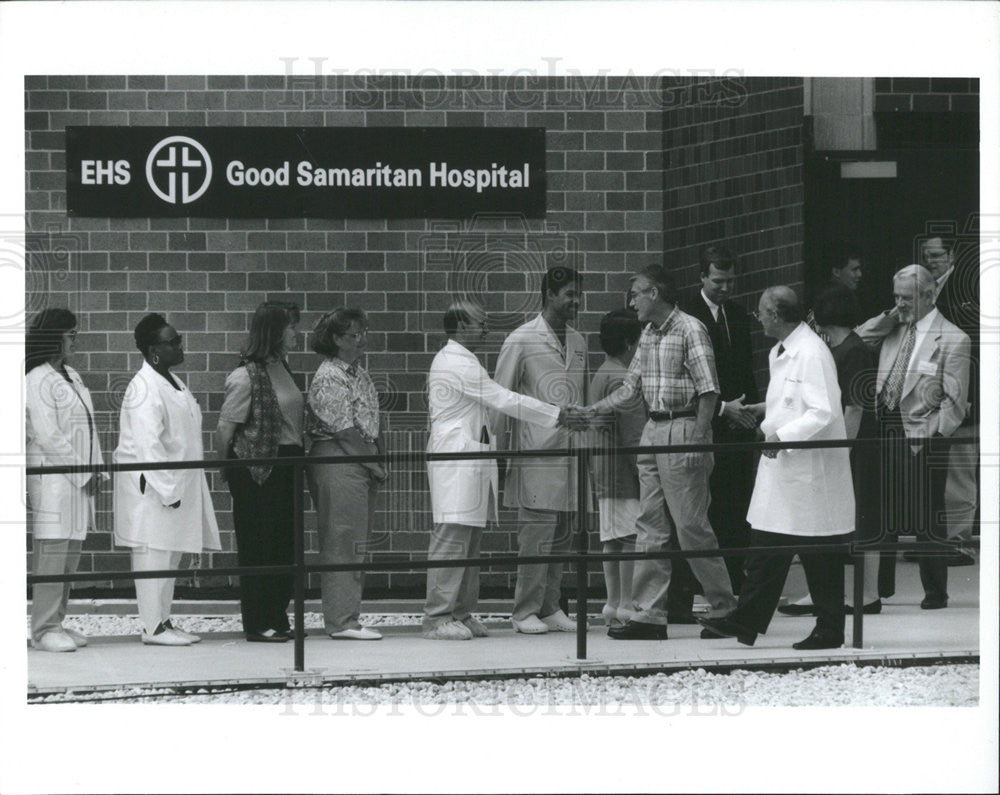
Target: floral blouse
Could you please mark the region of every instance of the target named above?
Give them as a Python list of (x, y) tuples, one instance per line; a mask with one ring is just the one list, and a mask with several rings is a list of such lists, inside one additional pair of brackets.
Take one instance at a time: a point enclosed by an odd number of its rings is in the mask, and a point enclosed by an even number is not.
[(366, 370), (357, 363), (349, 365), (337, 358), (328, 358), (319, 367), (310, 387), (307, 401), (306, 422), (306, 433), (314, 441), (331, 438), (342, 431), (355, 426), (366, 441), (373, 442), (379, 435), (379, 411), (378, 394)]

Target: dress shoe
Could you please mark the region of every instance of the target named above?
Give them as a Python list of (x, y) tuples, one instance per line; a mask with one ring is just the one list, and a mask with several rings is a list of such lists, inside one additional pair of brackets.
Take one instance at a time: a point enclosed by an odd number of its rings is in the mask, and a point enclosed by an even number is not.
[(975, 558), (971, 555), (958, 549), (954, 554), (948, 556), (947, 565), (951, 567), (973, 566), (976, 562)]
[(717, 639), (723, 639), (729, 636), (718, 634), (706, 627), (701, 630), (700, 637), (702, 639), (708, 640)]
[(620, 627), (608, 629), (608, 636), (617, 640), (667, 640), (667, 626), (637, 621), (633, 620)]
[(699, 617), (698, 620), (700, 624), (711, 632), (718, 636), (725, 637), (734, 637), (742, 644), (750, 646), (754, 645), (756, 639), (757, 633), (746, 628), (731, 620), (727, 617), (717, 618), (703, 618)]
[(262, 632), (250, 632), (246, 633), (246, 640), (249, 642), (274, 643), (283, 643), (288, 641), (289, 639), (286, 635), (273, 629), (268, 629)]
[[(862, 613), (868, 615), (879, 614), (882, 610), (882, 604), (880, 599), (876, 599), (875, 601), (863, 605), (862, 609)], [(845, 604), (844, 610), (846, 615), (853, 615), (854, 610), (853, 606)]]
[(549, 616), (540, 617), (541, 622), (547, 626), (550, 631), (575, 632), (577, 629), (577, 623), (569, 618), (562, 610), (558, 610)]
[(144, 629), (141, 634), (141, 640), (144, 645), (173, 646), (189, 646), (193, 643), (174, 631), (166, 628), (161, 623), (157, 631), (152, 634), (148, 634)]
[(814, 615), (814, 606), (811, 604), (806, 605), (802, 604), (791, 603), (777, 607), (777, 611), (782, 614), (788, 616), (810, 616)]
[(359, 627), (357, 628), (351, 628), (336, 632), (332, 632), (328, 633), (330, 638), (336, 640), (354, 640), (367, 641), (382, 640), (382, 634), (373, 628), (365, 627)]
[(67, 634), (78, 648), (87, 646), (88, 642), (87, 637), (74, 629), (67, 627), (63, 627), (62, 631)]
[(32, 647), (35, 649), (50, 652), (75, 652), (77, 649), (77, 645), (67, 633), (57, 630), (52, 630), (44, 633), (38, 640), (32, 640)]
[(947, 607), (948, 603), (947, 597), (935, 596), (928, 595), (922, 600), (920, 605), (921, 609), (928, 610), (943, 609)]
[(698, 623), (698, 622), (693, 613), (668, 613), (667, 621), (669, 625), (673, 624), (680, 625), (693, 625)]
[(843, 637), (821, 632), (814, 630), (808, 637), (801, 641), (793, 644), (793, 648), (797, 650), (806, 650), (831, 649), (840, 648), (843, 644)]
[(517, 620), (512, 618), (511, 622), (516, 632), (524, 634), (544, 634), (549, 631), (549, 627), (536, 615), (532, 615), (523, 620)]
[(470, 640), (474, 637), (472, 630), (460, 622), (454, 620), (442, 622), (433, 627), (425, 629), (422, 634), (424, 638), (434, 640)]
[(471, 632), (473, 637), (485, 637), (489, 636), (489, 632), (486, 626), (481, 621), (470, 615), (470, 616), (460, 622)]
[(604, 619), (606, 627), (613, 627), (622, 626), (626, 621), (619, 619), (619, 608), (605, 604), (602, 608), (602, 616)]
[(180, 636), (186, 639), (191, 643), (195, 643), (200, 642), (201, 638), (199, 636), (179, 628), (173, 625), (170, 619), (162, 623), (165, 628), (174, 632)]

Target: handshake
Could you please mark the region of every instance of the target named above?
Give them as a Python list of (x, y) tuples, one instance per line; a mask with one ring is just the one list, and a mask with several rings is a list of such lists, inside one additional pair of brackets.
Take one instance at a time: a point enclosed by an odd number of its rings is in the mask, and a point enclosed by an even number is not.
[(583, 431), (590, 429), (598, 415), (597, 411), (591, 407), (573, 406), (565, 406), (560, 408), (558, 420), (558, 425), (566, 428), (570, 430)]

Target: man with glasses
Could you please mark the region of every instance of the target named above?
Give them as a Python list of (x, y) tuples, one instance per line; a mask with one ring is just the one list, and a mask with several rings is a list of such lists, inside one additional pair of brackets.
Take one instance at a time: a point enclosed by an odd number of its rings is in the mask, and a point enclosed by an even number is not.
[[(747, 518), (752, 528), (751, 545), (762, 549), (747, 556), (747, 574), (736, 609), (723, 618), (700, 619), (710, 637), (736, 637), (741, 644), (753, 645), (759, 633), (765, 633), (775, 612), (794, 554), (766, 549), (791, 545), (845, 543), (855, 526), (855, 502), (848, 450), (844, 448), (763, 450)], [(769, 356), (770, 376), (760, 431), (766, 442), (794, 442), (843, 439), (846, 435), (835, 362), (829, 348), (805, 322), (797, 295), (787, 285), (765, 289), (756, 314), (765, 335), (777, 341)], [(800, 554), (817, 618), (812, 634), (792, 646), (797, 649), (838, 648), (844, 641), (844, 560), (840, 554), (828, 552), (805, 552)]]
[[(624, 407), (641, 391), (651, 411), (640, 442), (644, 446), (712, 443), (712, 422), (719, 392), (712, 343), (704, 324), (678, 309), (671, 277), (663, 265), (649, 265), (634, 278), (629, 295), (630, 303), (646, 326), (622, 387), (587, 409), (595, 413)], [(637, 460), (640, 484), (640, 514), (637, 524), (637, 552), (665, 551), (674, 532), (682, 550), (718, 549), (718, 543), (708, 519), (709, 479), (713, 464), (711, 452), (640, 454)], [(633, 578), (632, 597), (640, 614), (620, 627), (612, 627), (608, 636), (621, 640), (667, 639), (667, 594), (671, 577), (670, 559), (637, 560)], [(727, 613), (735, 604), (730, 578), (721, 557), (689, 558), (689, 563), (716, 615)]]
[[(897, 443), (886, 445), (883, 452), (883, 511), (887, 533), (916, 532), (919, 541), (942, 541), (946, 536), (943, 519), (947, 470), (942, 464), (948, 461), (948, 452), (935, 450), (933, 445), (911, 445), (907, 439), (953, 436), (966, 417), (971, 347), (969, 336), (947, 320), (934, 304), (937, 290), (933, 273), (916, 263), (900, 270), (893, 278), (895, 309), (900, 323), (881, 341), (876, 389), (880, 434)], [(925, 595), (921, 609), (939, 609), (947, 607), (947, 554), (939, 550), (916, 554)], [(893, 557), (887, 573), (880, 573), (880, 590), (893, 588)]]

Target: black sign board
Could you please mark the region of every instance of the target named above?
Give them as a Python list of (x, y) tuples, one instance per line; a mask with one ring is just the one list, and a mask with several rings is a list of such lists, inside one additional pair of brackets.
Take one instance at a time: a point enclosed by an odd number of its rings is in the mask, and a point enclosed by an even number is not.
[(480, 213), (505, 213), (540, 219), (545, 213), (545, 130), (540, 128), (473, 128), (67, 127), (67, 211), (70, 215), (108, 217), (178, 217), (468, 218)]

